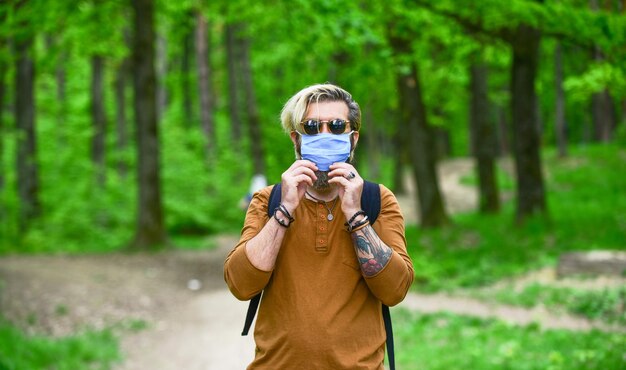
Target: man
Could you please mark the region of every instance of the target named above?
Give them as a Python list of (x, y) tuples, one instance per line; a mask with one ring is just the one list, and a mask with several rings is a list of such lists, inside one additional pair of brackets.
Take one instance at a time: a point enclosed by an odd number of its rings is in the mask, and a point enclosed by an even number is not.
[(381, 304), (392, 306), (402, 301), (411, 285), (414, 275), (411, 261), (407, 253), (403, 219), (398, 203), (390, 190), (380, 184), (380, 213), (372, 225), (360, 207), (364, 181), (350, 162), (353, 158), (361, 124), (360, 108), (348, 92), (334, 85), (324, 84), (307, 87), (296, 94), (284, 105), (281, 117), (283, 127), (293, 142), (297, 159), (281, 176), (281, 204), (268, 215), (268, 202), (272, 186), (255, 193), (247, 213), (240, 241), (226, 259), (224, 267), (225, 280), (234, 296), (241, 300), (248, 300), (263, 290), (263, 295), (254, 331), (256, 347), (254, 360), (247, 369), (369, 369), (383, 369), (385, 334), (381, 313)]

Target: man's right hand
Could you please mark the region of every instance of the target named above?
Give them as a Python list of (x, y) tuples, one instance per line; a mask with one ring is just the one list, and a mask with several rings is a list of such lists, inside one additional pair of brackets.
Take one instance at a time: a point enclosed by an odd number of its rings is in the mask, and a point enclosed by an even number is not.
[(281, 202), (286, 207), (288, 212), (293, 213), (304, 195), (308, 186), (312, 186), (317, 177), (313, 171), (319, 170), (314, 163), (308, 160), (297, 160), (281, 175)]

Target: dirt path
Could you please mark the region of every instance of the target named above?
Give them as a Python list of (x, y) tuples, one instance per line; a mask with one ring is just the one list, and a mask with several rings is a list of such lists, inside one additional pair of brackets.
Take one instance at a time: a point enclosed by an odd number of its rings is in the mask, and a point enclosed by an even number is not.
[[(121, 321), (142, 320), (148, 323), (149, 327), (138, 332), (123, 331), (122, 347), (126, 360), (117, 370), (231, 369), (236, 370), (244, 369), (253, 356), (254, 346), (251, 336), (240, 337), (248, 302), (239, 302), (226, 290), (222, 275), (222, 266), (225, 256), (237, 240), (237, 235), (219, 237), (216, 241), (218, 248), (212, 251), (172, 251), (155, 254), (117, 254), (82, 256), (17, 256), (0, 258), (0, 309), (7, 318), (17, 323), (28, 331), (62, 335), (87, 327), (101, 328)], [(555, 316), (542, 309), (527, 310), (509, 306), (491, 305), (474, 299), (440, 295), (420, 295), (411, 293), (399, 307), (425, 312), (447, 311), (483, 317), (496, 317), (513, 323), (524, 324), (535, 321), (548, 328), (589, 329), (593, 324), (583, 319), (566, 315)], [(459, 178), (472, 169), (471, 161), (463, 159), (445, 162), (440, 168), (441, 182), (450, 213), (475, 209), (476, 195), (475, 190), (459, 184)], [(413, 193), (398, 198), (409, 224), (417, 221)]]

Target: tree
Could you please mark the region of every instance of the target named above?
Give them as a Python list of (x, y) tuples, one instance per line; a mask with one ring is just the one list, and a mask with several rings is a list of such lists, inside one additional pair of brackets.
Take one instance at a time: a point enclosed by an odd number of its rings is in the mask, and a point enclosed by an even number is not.
[[(21, 32), (16, 34), (14, 39), (16, 59), (15, 68), (15, 117), (17, 136), (17, 182), (20, 205), (19, 227), (21, 231), (25, 231), (31, 221), (41, 214), (41, 206), (39, 198), (39, 179), (37, 159), (37, 149), (35, 125), (35, 75), (33, 42), (34, 36), (31, 32), (30, 25), (24, 18), (21, 24)], [(27, 1), (19, 1), (18, 10), (28, 6)]]
[[(0, 195), (3, 191), (5, 186), (5, 174), (8, 169), (5, 169), (4, 156), (4, 140), (6, 136), (4, 133), (5, 127), (4, 116), (4, 112), (6, 92), (6, 78), (8, 70), (7, 59), (8, 59), (8, 55), (1, 51), (0, 52)], [(7, 44), (5, 36), (0, 34), (0, 50), (2, 50), (6, 50)], [(4, 23), (6, 19), (6, 13), (5, 9), (0, 9), (0, 23)], [(0, 224), (4, 218), (4, 210), (0, 210)]]
[(161, 35), (157, 36), (156, 59), (157, 87), (157, 120), (161, 120), (167, 108), (169, 97), (167, 86), (165, 82), (168, 68), (167, 41), (165, 37)]
[[(537, 109), (537, 100), (535, 88), (535, 81), (537, 74), (539, 45), (541, 38), (541, 31), (525, 22), (525, 19), (514, 21), (505, 17), (497, 19), (502, 23), (488, 23), (484, 14), (492, 14), (502, 8), (500, 4), (475, 2), (459, 11), (446, 2), (447, 7), (440, 8), (429, 3), (419, 1), (421, 5), (437, 13), (453, 19), (472, 33), (488, 35), (502, 40), (508, 43), (512, 50), (511, 81), (511, 103), (513, 134), (513, 150), (516, 166), (517, 193), (516, 206), (516, 220), (521, 223), (529, 216), (537, 213), (543, 215), (546, 211), (545, 191), (542, 170)], [(539, 11), (532, 7), (532, 3), (525, 3), (535, 11)]]
[(436, 158), (435, 154), (433, 128), (428, 124), (421, 86), (421, 81), (418, 66), (413, 58), (406, 58), (411, 55), (411, 41), (403, 34), (400, 28), (390, 27), (390, 43), (398, 60), (403, 60), (406, 64), (398, 66), (397, 79), (399, 106), (401, 114), (401, 120), (408, 128), (408, 138), (409, 154), (418, 194), (418, 206), (420, 217), (420, 223), (422, 227), (437, 227), (449, 223), (449, 219), (445, 211), (436, 170)]
[(206, 18), (199, 10), (196, 16), (196, 35), (195, 39), (198, 74), (198, 82), (200, 102), (200, 118), (202, 131), (205, 136), (206, 144), (206, 151), (207, 159), (212, 158), (215, 150), (215, 125), (213, 115), (214, 97), (214, 93), (212, 89), (212, 74), (209, 59), (209, 51), (208, 24)]
[(139, 194), (136, 233), (130, 248), (137, 248), (142, 249), (163, 246), (166, 241), (161, 195), (160, 166), (160, 152), (157, 119), (156, 94), (156, 75), (154, 63), (155, 55), (154, 5), (152, 0), (133, 0), (132, 5), (134, 13), (133, 70), (135, 99), (134, 103), (138, 153), (138, 188)]
[[(617, 118), (615, 114), (615, 108), (613, 100), (607, 87), (603, 89), (593, 94), (591, 104), (594, 137), (595, 141), (608, 142), (611, 140), (613, 131), (617, 124)], [(604, 54), (600, 48), (596, 45), (594, 45), (592, 55), (594, 61), (600, 63), (605, 59)], [(590, 0), (590, 5), (593, 11), (597, 11), (599, 7), (598, 4), (598, 0)]]
[(254, 85), (250, 51), (250, 42), (248, 38), (241, 38), (240, 43), (242, 70), (242, 77), (244, 88), (244, 104), (246, 108), (248, 129), (249, 133), (254, 174), (265, 174), (265, 164), (262, 144), (261, 123), (259, 116)]
[(514, 138), (513, 145), (515, 164), (517, 189), (516, 218), (518, 222), (522, 222), (527, 217), (536, 213), (543, 214), (546, 210), (545, 190), (543, 178), (540, 151), (540, 136), (536, 113), (537, 109), (537, 101), (535, 89), (535, 81), (537, 73), (539, 47), (541, 36), (540, 31), (522, 23), (512, 32), (510, 40), (513, 52), (512, 77), (511, 76), (513, 131)]
[(104, 103), (104, 56), (96, 54), (91, 57), (92, 76), (91, 87), (91, 109), (93, 129), (91, 152), (91, 157), (96, 169), (96, 181), (100, 187), (104, 187), (106, 170), (105, 165), (105, 145), (106, 125), (107, 121)]
[[(393, 173), (393, 181), (392, 190), (397, 194), (406, 194), (407, 190), (405, 182), (405, 167), (406, 161), (405, 159), (408, 146), (406, 134), (403, 129), (397, 129), (392, 138), (395, 150), (393, 168), (395, 169)], [(396, 120), (400, 121), (401, 117)], [(403, 117), (403, 114), (399, 115)]]
[(187, 20), (180, 25), (183, 29), (182, 42), (181, 69), (182, 108), (183, 110), (184, 123), (187, 127), (191, 127), (191, 123), (195, 121), (195, 116), (192, 107), (192, 91), (190, 78), (193, 53), (194, 35), (194, 27), (193, 23), (194, 17), (193, 12), (189, 11), (185, 13), (185, 20)]
[[(115, 127), (116, 137), (116, 149), (122, 154), (128, 146), (128, 131), (127, 124), (126, 101), (126, 89), (130, 66), (131, 62), (128, 57), (124, 57), (117, 68), (115, 73), (116, 75), (114, 80), (115, 102), (115, 119), (116, 123)], [(117, 169), (120, 177), (126, 177), (128, 169), (128, 165), (124, 159), (120, 158), (117, 162)]]
[(239, 145), (242, 135), (242, 121), (239, 112), (241, 108), (239, 96), (240, 90), (240, 84), (239, 80), (240, 74), (240, 63), (241, 59), (237, 34), (239, 32), (240, 24), (232, 22), (228, 22), (225, 26), (224, 34), (225, 38), (224, 42), (226, 47), (226, 59), (228, 75), (228, 103), (232, 138), (234, 145)]
[[(368, 129), (366, 137), (366, 142), (368, 153), (367, 159), (368, 161), (370, 171), (369, 175), (372, 179), (376, 179), (380, 177), (380, 161), (382, 152), (382, 148), (384, 139), (376, 125), (371, 124)], [(374, 123), (373, 112), (372, 106), (375, 105), (370, 100), (366, 106), (362, 108), (363, 122)]]
[(481, 55), (475, 55), (475, 60), (470, 66), (470, 89), (471, 93), (470, 114), (470, 134), (473, 154), (476, 160), (476, 166), (479, 183), (479, 201), (480, 211), (484, 213), (494, 213), (499, 211), (500, 205), (498, 185), (496, 180), (495, 161), (497, 150), (497, 140), (495, 126), (492, 119), (488, 97), (488, 67), (481, 59)]
[(445, 211), (437, 174), (436, 155), (433, 146), (433, 128), (427, 123), (426, 111), (422, 96), (420, 79), (417, 66), (414, 61), (410, 67), (410, 74), (398, 74), (398, 80), (401, 110), (403, 114), (403, 122), (407, 123), (409, 135), (409, 153), (418, 193), (420, 216), (420, 225), (427, 228), (441, 226), (449, 223), (449, 219)]
[(567, 132), (565, 112), (565, 93), (563, 87), (563, 71), (562, 48), (561, 42), (558, 40), (555, 46), (554, 57), (555, 69), (554, 73), (555, 79), (555, 90), (556, 94), (555, 101), (555, 133), (559, 156), (562, 157), (567, 157)]

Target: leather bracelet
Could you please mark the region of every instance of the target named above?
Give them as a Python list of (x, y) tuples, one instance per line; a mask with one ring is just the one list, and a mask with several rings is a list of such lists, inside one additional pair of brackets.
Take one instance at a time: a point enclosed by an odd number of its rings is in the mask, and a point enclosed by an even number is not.
[(274, 212), (279, 211), (285, 215), (290, 222), (290, 223), (294, 221), (294, 219), (283, 204), (281, 203), (275, 210)]
[(368, 219), (366, 222), (363, 222), (359, 225), (354, 226), (350, 232), (353, 233), (362, 229), (366, 227), (371, 224), (370, 223)]
[[(294, 220), (294, 219), (283, 204), (281, 203), (280, 202), (279, 206), (274, 209), (274, 213), (273, 216), (280, 225), (286, 228), (288, 228)], [(278, 218), (277, 213), (280, 212), (288, 219), (289, 223), (285, 221)]]
[(358, 211), (345, 223), (345, 226), (347, 226), (351, 225), (354, 220), (360, 215), (366, 215), (366, 212), (362, 210)]
[(287, 228), (291, 225), (291, 221), (288, 223), (278, 218), (277, 213), (279, 211), (278, 206), (275, 210), (274, 214), (273, 216), (276, 221), (283, 227)]
[(350, 233), (359, 229), (363, 226), (369, 223), (369, 220), (367, 216), (366, 215), (363, 219), (353, 224), (349, 224), (347, 225), (347, 229)]

